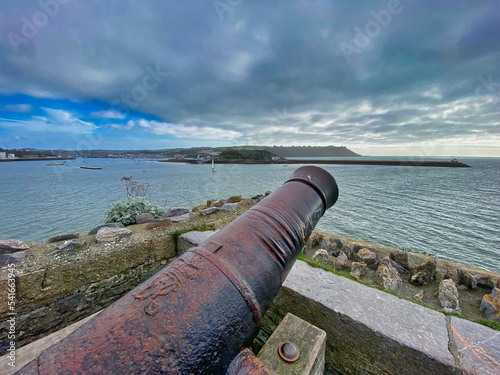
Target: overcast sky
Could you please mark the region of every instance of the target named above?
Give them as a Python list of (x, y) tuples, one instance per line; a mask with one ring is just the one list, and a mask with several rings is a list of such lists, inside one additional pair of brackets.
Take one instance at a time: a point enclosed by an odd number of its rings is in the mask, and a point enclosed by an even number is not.
[(25, 147), (79, 149), (152, 149), (199, 146), (266, 145), (343, 145), (364, 155), (411, 155), (500, 156), (500, 1), (373, 0), (369, 1), (277, 1), (233, 0), (210, 1), (96, 0), (2, 0), (0, 11), (0, 147), (17, 148)]

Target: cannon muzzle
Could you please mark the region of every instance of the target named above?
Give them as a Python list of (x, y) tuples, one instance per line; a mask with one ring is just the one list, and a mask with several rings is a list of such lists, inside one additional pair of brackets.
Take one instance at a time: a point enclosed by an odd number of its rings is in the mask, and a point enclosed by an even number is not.
[(186, 252), (149, 279), (97, 315), (64, 339), (42, 352), (39, 357), (18, 372), (24, 374), (224, 374), (231, 361), (243, 347), (251, 343), (260, 328), (263, 316), (269, 307), (320, 217), (338, 199), (338, 190), (334, 177), (319, 167), (308, 166), (299, 168), (280, 188), (240, 216), (201, 245)]

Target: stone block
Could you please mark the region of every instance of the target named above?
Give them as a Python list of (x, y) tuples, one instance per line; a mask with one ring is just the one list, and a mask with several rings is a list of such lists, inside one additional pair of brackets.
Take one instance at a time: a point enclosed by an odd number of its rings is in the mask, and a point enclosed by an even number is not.
[(204, 232), (196, 231), (190, 231), (192, 232), (185, 233), (180, 236), (177, 241), (177, 255), (180, 255), (190, 248), (195, 247), (199, 245), (205, 241), (218, 231), (202, 231)]
[(173, 259), (176, 255), (176, 245), (172, 237), (173, 236), (166, 236), (162, 237), (152, 238), (152, 248), (154, 253), (155, 259), (155, 263), (163, 260), (169, 260)]

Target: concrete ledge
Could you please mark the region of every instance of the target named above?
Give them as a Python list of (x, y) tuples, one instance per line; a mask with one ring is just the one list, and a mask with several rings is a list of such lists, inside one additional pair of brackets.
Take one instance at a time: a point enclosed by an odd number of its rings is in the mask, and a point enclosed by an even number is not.
[(280, 319), (290, 312), (327, 332), (326, 364), (328, 369), (334, 369), (344, 374), (463, 374), (500, 374), (500, 332), (466, 320), (448, 316), (424, 307), (311, 266), (304, 262), (298, 260), (287, 278), (264, 321), (263, 331), (272, 331)]

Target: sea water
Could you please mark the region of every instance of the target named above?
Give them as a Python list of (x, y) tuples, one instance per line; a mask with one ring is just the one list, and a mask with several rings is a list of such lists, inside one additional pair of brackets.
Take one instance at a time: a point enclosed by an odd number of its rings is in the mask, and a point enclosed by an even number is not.
[[(442, 258), (493, 271), (500, 272), (500, 158), (472, 158), (459, 160), (468, 164), (473, 168), (455, 168), (343, 165), (320, 165), (335, 177), (340, 191), (339, 201), (324, 216), (317, 225), (318, 229), (381, 244), (434, 254)], [(103, 167), (99, 170), (80, 169), (83, 159), (68, 160), (63, 166), (47, 166), (48, 161), (24, 161), (0, 163), (0, 239), (20, 239), (26, 242), (40, 242), (54, 235), (74, 232), (86, 232), (104, 221), (104, 213), (109, 205), (127, 198), (121, 177), (131, 177), (140, 184), (149, 184), (150, 199), (165, 207), (191, 207), (205, 203), (207, 199), (227, 198), (233, 195), (248, 197), (277, 189), (301, 165), (215, 165), (216, 171), (212, 172), (211, 164), (199, 165), (154, 162), (125, 159), (86, 159), (86, 166)]]

